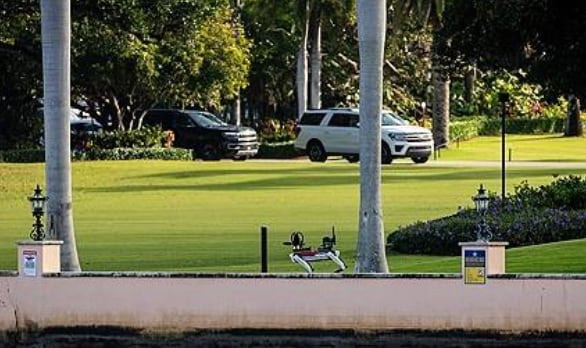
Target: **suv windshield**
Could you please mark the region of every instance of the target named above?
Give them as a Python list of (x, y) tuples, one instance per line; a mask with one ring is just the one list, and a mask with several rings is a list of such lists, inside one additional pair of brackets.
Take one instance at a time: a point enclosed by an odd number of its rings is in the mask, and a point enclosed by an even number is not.
[(200, 126), (205, 127), (215, 127), (224, 126), (227, 124), (222, 121), (214, 115), (207, 112), (197, 111), (189, 111), (185, 112)]
[(383, 112), (382, 115), (382, 125), (385, 126), (398, 126), (409, 125), (409, 122), (403, 119), (399, 116), (398, 115), (387, 112)]

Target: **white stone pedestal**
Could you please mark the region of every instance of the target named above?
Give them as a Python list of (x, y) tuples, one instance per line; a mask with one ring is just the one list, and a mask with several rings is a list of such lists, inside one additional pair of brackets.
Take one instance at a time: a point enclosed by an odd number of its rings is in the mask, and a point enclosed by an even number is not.
[(505, 254), (505, 247), (509, 245), (509, 242), (495, 242), (476, 241), (472, 242), (462, 242), (458, 244), (462, 249), (462, 259), (461, 264), (462, 274), (465, 270), (465, 255), (467, 250), (484, 250), (485, 258), (486, 275), (501, 274), (505, 274), (505, 263), (506, 259)]
[(60, 272), (60, 248), (63, 243), (62, 241), (36, 241), (28, 240), (17, 242), (18, 249), (17, 253), (18, 263), (18, 272), (20, 277), (39, 277), (43, 275), (43, 273), (53, 273)]

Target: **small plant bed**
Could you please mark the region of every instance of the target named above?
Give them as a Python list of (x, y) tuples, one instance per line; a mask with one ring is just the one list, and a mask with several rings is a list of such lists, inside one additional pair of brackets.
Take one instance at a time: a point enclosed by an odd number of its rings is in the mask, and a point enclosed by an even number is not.
[[(556, 178), (551, 184), (532, 188), (526, 183), (516, 186), (514, 194), (507, 196), (504, 202), (498, 197), (491, 195), (489, 208), (486, 214), (486, 220), (493, 235), (492, 241), (508, 241), (511, 247), (534, 245), (574, 239), (586, 238), (586, 178), (575, 176)], [(399, 229), (387, 237), (388, 248), (392, 251), (408, 254), (457, 255), (461, 252), (457, 242), (476, 240), (477, 226), (480, 218), (474, 209), (466, 208), (453, 215), (425, 222), (419, 222)]]

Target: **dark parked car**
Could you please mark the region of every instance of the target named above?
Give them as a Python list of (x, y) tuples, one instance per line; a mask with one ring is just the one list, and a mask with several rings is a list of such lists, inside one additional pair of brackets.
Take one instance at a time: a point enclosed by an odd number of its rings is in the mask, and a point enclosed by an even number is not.
[(152, 109), (147, 112), (142, 121), (142, 126), (158, 126), (165, 130), (173, 131), (175, 139), (173, 146), (195, 150), (196, 156), (206, 160), (215, 160), (227, 157), (244, 160), (257, 154), (258, 150), (258, 142), (256, 130), (249, 128), (230, 125), (222, 121), (212, 114), (203, 111), (168, 109)]

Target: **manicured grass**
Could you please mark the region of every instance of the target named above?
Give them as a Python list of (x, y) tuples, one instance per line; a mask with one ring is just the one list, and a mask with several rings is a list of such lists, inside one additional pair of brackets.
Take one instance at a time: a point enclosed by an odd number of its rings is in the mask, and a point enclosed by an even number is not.
[[(121, 162), (77, 162), (73, 164), (74, 210), (76, 233), (83, 270), (259, 271), (259, 226), (269, 224), (269, 271), (301, 271), (288, 260), (289, 248), (282, 244), (294, 230), (303, 230), (307, 244), (316, 247), (335, 224), (340, 251), (352, 270), (356, 243), (359, 187), (358, 165), (336, 160), (321, 164), (305, 162), (199, 162), (125, 161)], [(387, 234), (398, 226), (453, 213), (460, 206), (472, 206), (471, 198), (480, 183), (495, 191), (500, 188), (500, 168), (436, 168), (403, 163), (383, 167), (384, 222)], [(44, 182), (43, 164), (0, 164), (0, 269), (14, 269), (16, 265), (15, 241), (27, 238), (32, 221), (27, 199), (35, 184)], [(455, 271), (453, 261), (427, 256), (393, 256), (389, 257), (392, 271)], [(586, 174), (586, 169), (528, 168), (511, 168), (508, 172), (508, 189), (524, 180), (535, 185), (550, 182), (553, 175)], [(577, 256), (575, 269), (586, 272), (586, 260)], [(317, 269), (323, 271), (333, 271), (333, 264), (323, 263)], [(564, 267), (554, 263), (547, 271), (562, 272)], [(420, 265), (421, 260), (430, 261), (430, 269)], [(535, 265), (533, 261), (520, 260), (520, 264)]]
[[(553, 135), (506, 135), (506, 157), (507, 161), (509, 148), (512, 149), (512, 161), (555, 161), (586, 162), (586, 137), (563, 137), (561, 133)], [(440, 160), (475, 160), (500, 161), (501, 157), (501, 140), (500, 136), (493, 136), (489, 137), (479, 137), (458, 143), (452, 143), (449, 149), (441, 150)]]
[[(586, 273), (586, 239), (581, 239), (526, 247), (516, 248), (507, 250), (507, 259), (506, 266), (507, 272), (516, 273)], [(392, 272), (422, 273), (437, 272), (459, 272), (461, 259), (458, 257), (447, 257), (416, 255), (403, 255), (397, 254), (388, 256)]]

